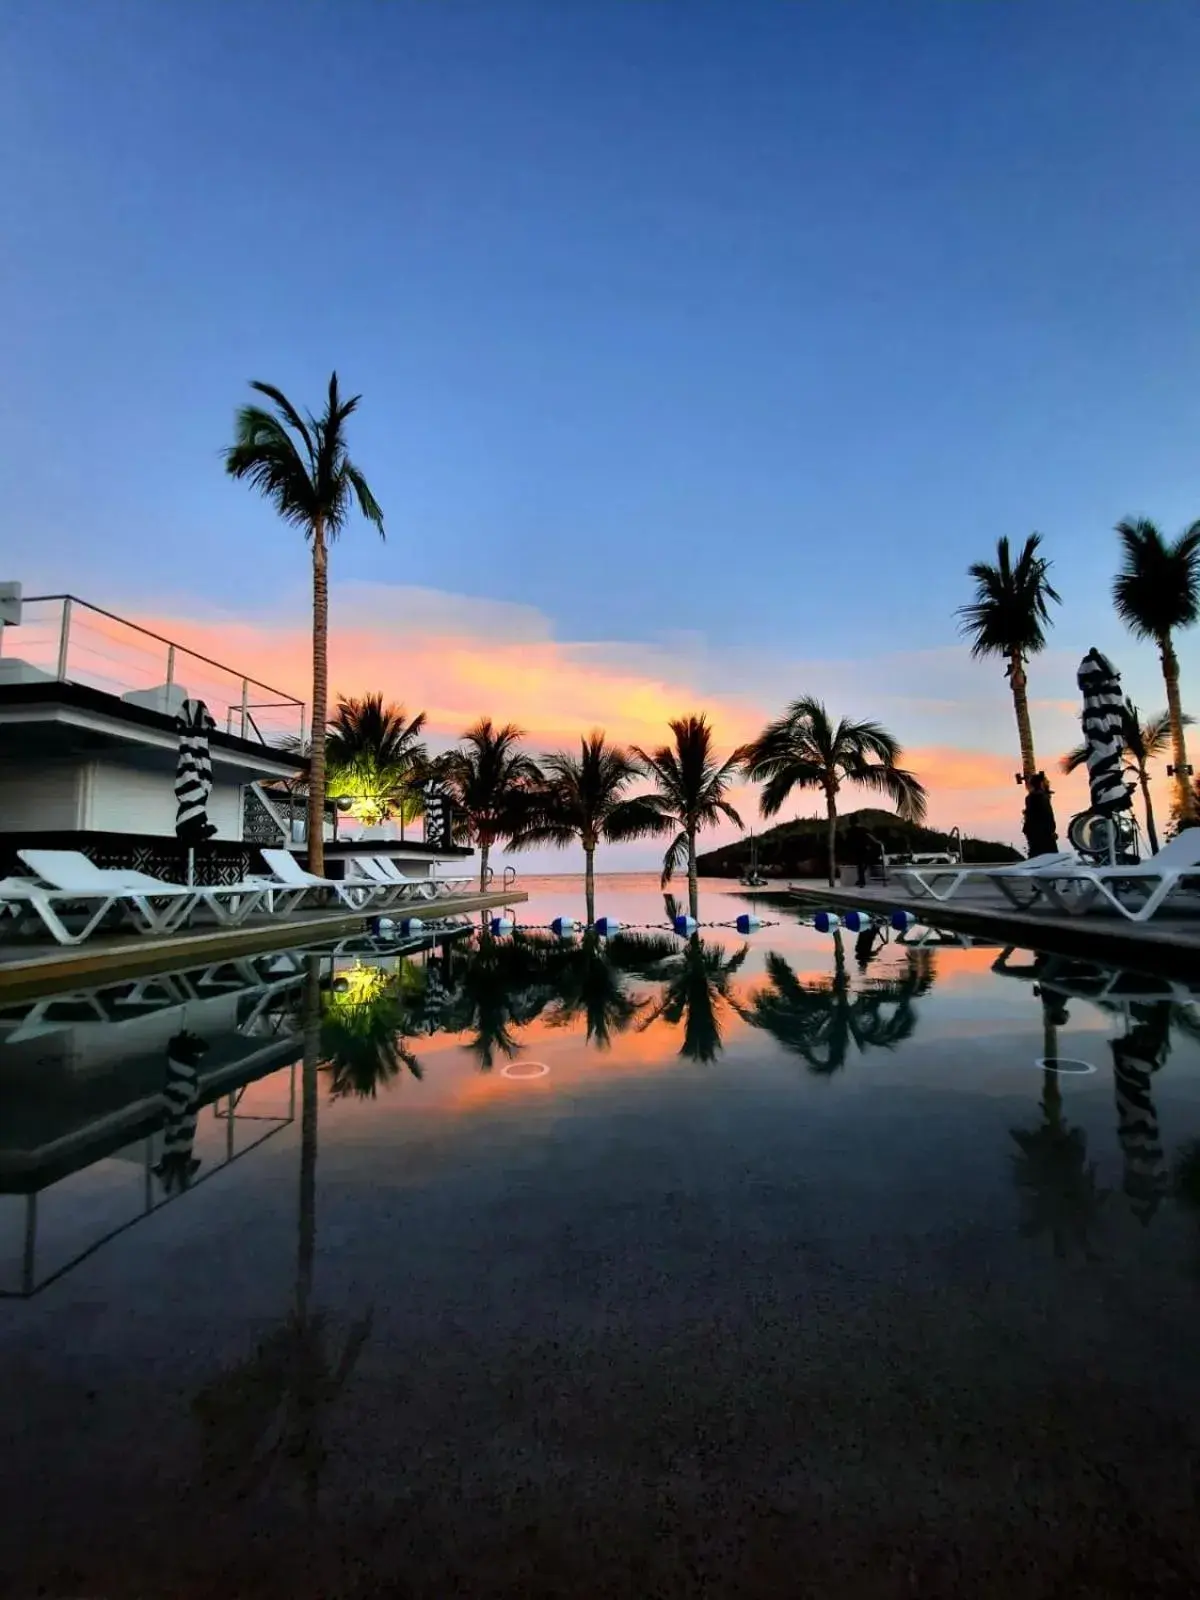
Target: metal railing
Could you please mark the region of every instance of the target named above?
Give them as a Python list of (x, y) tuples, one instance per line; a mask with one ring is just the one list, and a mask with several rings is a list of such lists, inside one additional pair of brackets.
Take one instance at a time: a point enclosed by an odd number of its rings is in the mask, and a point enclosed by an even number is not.
[(133, 703), (173, 713), (185, 697), (204, 701), (220, 730), (273, 747), (298, 748), (306, 734), (304, 702), (75, 596), (64, 594), (24, 598), (20, 623), (0, 629), (0, 643), (5, 661), (17, 659), (38, 676), (99, 689)]

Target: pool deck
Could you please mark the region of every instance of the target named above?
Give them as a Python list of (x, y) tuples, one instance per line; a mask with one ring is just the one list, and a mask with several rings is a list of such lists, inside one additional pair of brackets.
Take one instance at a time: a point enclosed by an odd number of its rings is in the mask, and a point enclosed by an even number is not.
[(783, 892), (788, 900), (814, 910), (909, 911), (923, 924), (968, 935), (983, 941), (1028, 948), (1140, 970), (1194, 976), (1200, 969), (1200, 895), (1181, 900), (1179, 911), (1167, 907), (1147, 924), (1136, 924), (1115, 913), (1096, 911), (1071, 918), (1035, 909), (1018, 911), (988, 884), (967, 884), (946, 903), (914, 895), (897, 881), (887, 885), (874, 884), (864, 889), (822, 886), (816, 883), (790, 886)]
[(522, 903), (529, 897), (522, 890), (464, 895), (402, 908), (384, 908), (364, 914), (339, 910), (314, 911), (291, 917), (254, 917), (240, 928), (206, 927), (159, 936), (131, 934), (92, 939), (80, 946), (63, 946), (51, 941), (0, 941), (0, 996), (14, 999), (76, 985), (92, 977), (142, 974), (172, 968), (190, 960), (216, 960), (263, 950), (335, 940), (358, 932), (372, 915), (417, 916), (428, 926), (443, 918)]

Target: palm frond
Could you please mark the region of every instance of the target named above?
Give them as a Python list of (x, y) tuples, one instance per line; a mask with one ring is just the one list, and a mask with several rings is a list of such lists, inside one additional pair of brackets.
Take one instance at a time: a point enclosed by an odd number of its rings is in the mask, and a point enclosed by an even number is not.
[(1171, 542), (1154, 523), (1144, 518), (1123, 520), (1116, 525), (1122, 564), (1113, 582), (1113, 603), (1122, 621), (1136, 637), (1160, 641), (1175, 630), (1193, 625), (1200, 616), (1200, 521)]
[(996, 563), (974, 562), (967, 570), (976, 587), (973, 601), (959, 608), (960, 630), (971, 642), (971, 654), (976, 657), (1019, 654), (1023, 659), (1044, 649), (1050, 602), (1059, 603), (1061, 598), (1047, 578), (1051, 563), (1039, 554), (1041, 535), (1034, 532), (1026, 541), (1014, 564), (1007, 536), (998, 539)]

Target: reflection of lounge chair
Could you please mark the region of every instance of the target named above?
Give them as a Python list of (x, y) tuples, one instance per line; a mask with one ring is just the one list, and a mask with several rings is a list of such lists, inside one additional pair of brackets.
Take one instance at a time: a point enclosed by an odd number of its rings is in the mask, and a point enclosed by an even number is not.
[(380, 888), (374, 884), (324, 878), (309, 872), (300, 865), (288, 850), (277, 848), (263, 848), (259, 853), (275, 881), (254, 880), (268, 889), (271, 910), (276, 909), (277, 902), (284, 901), (282, 909), (289, 909), (307, 894), (319, 890), (329, 890), (351, 910), (361, 911), (381, 894)]
[[(927, 896), (940, 902), (949, 901), (966, 883), (976, 880), (994, 882), (1007, 893), (1009, 888), (1056, 866), (1073, 866), (1077, 860), (1072, 852), (1056, 852), (1004, 866), (974, 865), (966, 867), (897, 867), (894, 874), (916, 898)], [(1028, 901), (1008, 895), (1015, 905), (1031, 904), (1040, 891), (1036, 888)]]
[[(1078, 863), (1068, 866), (1049, 866), (1027, 876), (1038, 892), (1057, 910), (1068, 915), (1088, 912), (1097, 907), (1117, 912), (1132, 922), (1148, 922), (1188, 878), (1200, 881), (1200, 829), (1189, 829), (1179, 834), (1146, 863), (1091, 868)], [(1012, 882), (997, 884), (1011, 898)]]

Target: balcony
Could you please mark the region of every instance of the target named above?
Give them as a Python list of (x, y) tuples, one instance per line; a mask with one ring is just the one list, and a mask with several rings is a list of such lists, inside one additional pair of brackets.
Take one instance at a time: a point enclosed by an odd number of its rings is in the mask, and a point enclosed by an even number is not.
[(174, 715), (184, 698), (203, 699), (221, 732), (278, 749), (296, 749), (306, 733), (306, 703), (69, 594), (26, 597), (20, 604), (20, 623), (0, 628), (0, 683), (66, 682), (97, 690), (136, 706)]

